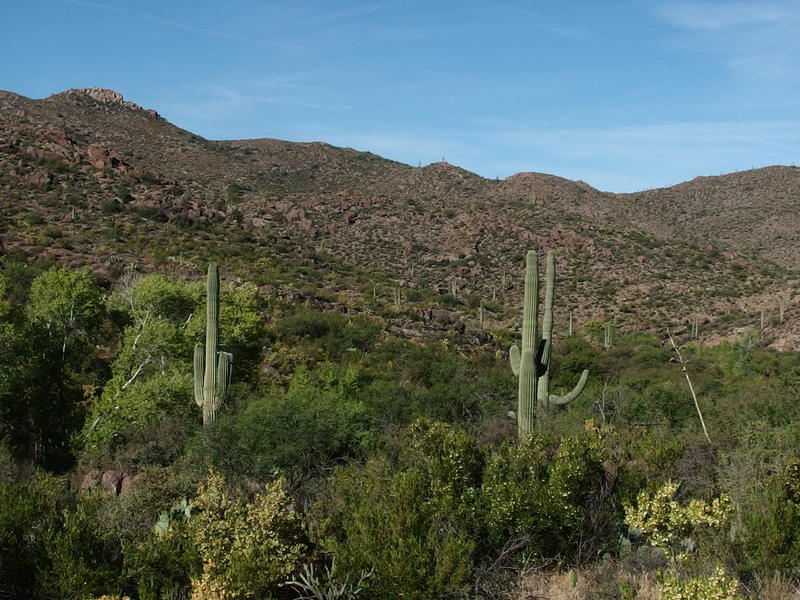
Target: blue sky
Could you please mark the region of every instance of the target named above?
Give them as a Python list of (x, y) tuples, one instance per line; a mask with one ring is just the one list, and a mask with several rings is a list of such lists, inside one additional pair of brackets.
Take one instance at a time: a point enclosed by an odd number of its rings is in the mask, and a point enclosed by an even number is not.
[(519, 171), (537, 171), (585, 181), (603, 190), (622, 192), (670, 185), (701, 175), (711, 175), (774, 164), (800, 164), (800, 2), (630, 0), (554, 2), (532, 1), (425, 0), (371, 1), (235, 0), (229, 1), (3, 0), (0, 28), (0, 88), (38, 99), (70, 87), (111, 87), (146, 108), (154, 108), (173, 123), (211, 139), (271, 137), (296, 141), (318, 141), (365, 150), (414, 165), (444, 160), (487, 177), (506, 177)]

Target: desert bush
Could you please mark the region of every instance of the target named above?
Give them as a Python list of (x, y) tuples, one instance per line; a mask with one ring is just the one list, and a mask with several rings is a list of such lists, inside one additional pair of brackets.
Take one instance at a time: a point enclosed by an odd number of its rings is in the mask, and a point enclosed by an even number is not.
[(514, 394), (516, 385), (504, 363), (500, 371), (495, 364), (490, 365), (467, 361), (456, 355), (443, 344), (431, 344), (424, 346), (394, 339), (379, 345), (365, 357), (364, 372), (374, 376), (365, 386), (364, 401), (373, 417), (380, 422), (406, 425), (419, 417), (454, 423), (467, 423), (476, 426), (489, 417), (508, 413), (507, 401)]
[(63, 517), (58, 528), (52, 529), (45, 543), (45, 550), (49, 566), (41, 572), (39, 585), (45, 596), (70, 600), (78, 600), (91, 596), (119, 593), (122, 585), (122, 550), (118, 540), (105, 528), (102, 516), (104, 506), (107, 500), (100, 491), (77, 499), (77, 503), (63, 512)]
[(588, 500), (600, 493), (604, 477), (602, 464), (604, 453), (601, 439), (595, 431), (562, 439), (559, 447), (555, 448), (540, 437), (533, 436), (521, 443), (505, 443), (488, 462), (481, 491), (485, 536), (484, 552), (498, 552), (509, 540), (518, 540), (521, 549), (528, 555), (545, 560), (559, 557), (563, 560), (574, 560), (578, 551), (578, 540), (583, 536), (590, 537), (588, 522), (599, 514), (590, 514)]
[[(153, 426), (171, 416), (179, 415), (180, 420), (189, 428), (197, 422), (192, 389), (191, 377), (188, 372), (177, 371), (174, 366), (164, 372), (136, 381), (123, 389), (107, 392), (95, 402), (89, 415), (82, 437), (82, 442), (86, 448), (103, 448), (115, 454), (118, 446), (124, 445), (130, 438), (135, 438), (136, 431), (145, 430), (152, 431)], [(153, 461), (144, 458), (145, 463)]]
[(104, 507), (101, 516), (108, 533), (118, 539), (123, 546), (133, 544), (142, 539), (152, 530), (161, 514), (182, 499), (189, 498), (195, 493), (200, 479), (190, 471), (173, 466), (169, 467), (149, 466), (136, 474), (132, 484), (125, 493), (109, 500)]
[(721, 567), (717, 567), (711, 574), (685, 578), (680, 578), (674, 575), (664, 575), (659, 579), (660, 600), (734, 600), (738, 597), (737, 593), (738, 581), (727, 576)]
[(369, 597), (423, 599), (451, 594), (463, 588), (470, 573), (475, 545), (469, 530), (482, 464), (482, 454), (465, 433), (455, 431), (440, 423), (418, 422), (412, 428), (406, 451), (395, 466), (389, 459), (373, 458), (363, 466), (352, 464), (339, 469), (330, 480), (327, 492), (317, 504), (314, 511), (319, 522), (315, 534), (321, 547), (332, 556), (343, 573), (356, 577), (365, 572), (373, 572), (368, 591)]
[(330, 360), (341, 358), (347, 350), (353, 348), (363, 351), (369, 350), (376, 339), (380, 328), (374, 321), (361, 317), (351, 317), (335, 312), (321, 312), (308, 309), (301, 309), (282, 318), (277, 327), (281, 335), (291, 338), (303, 338), (312, 340), (323, 348), (326, 358)]
[(202, 574), (192, 581), (192, 600), (224, 600), (248, 597), (258, 597), (277, 592), (282, 584), (289, 579), (307, 548), (299, 515), (293, 510), (281, 480), (274, 481), (258, 494), (252, 503), (246, 503), (227, 490), (220, 474), (211, 472), (199, 489), (193, 503), (198, 512), (192, 515), (189, 522), (190, 534), (199, 551), (202, 563)]
[(417, 598), (439, 597), (458, 592), (468, 583), (478, 562), (495, 562), (500, 555), (513, 562), (516, 554), (538, 560), (571, 560), (578, 554), (582, 535), (600, 546), (600, 537), (593, 527), (600, 510), (589, 501), (598, 495), (604, 478), (602, 442), (595, 432), (563, 440), (559, 447), (551, 446), (541, 438), (503, 445), (494, 456), (487, 456), (470, 435), (451, 426), (422, 419), (412, 423), (394, 458), (373, 458), (363, 466), (349, 465), (336, 471), (327, 490), (313, 511), (318, 525), (314, 533), (323, 549), (333, 557), (337, 565), (352, 576), (374, 570), (369, 595), (377, 598), (402, 597)]
[(48, 567), (47, 545), (53, 530), (60, 521), (66, 486), (64, 481), (42, 472), (37, 472), (27, 481), (20, 483), (0, 483), (0, 558), (0, 580), (4, 580), (11, 584), (32, 589), (41, 578), (42, 572)]
[(359, 396), (358, 370), (354, 367), (344, 368), (328, 365), (315, 379), (306, 371), (301, 369), (293, 377), (287, 389), (274, 388), (265, 397), (250, 403), (238, 413), (220, 418), (214, 429), (201, 434), (194, 451), (209, 458), (215, 466), (231, 477), (247, 477), (260, 481), (269, 481), (278, 473), (284, 474), (294, 488), (311, 476), (323, 474), (334, 465), (349, 459), (362, 457), (372, 441), (372, 427)]
[(786, 487), (780, 478), (773, 477), (757, 490), (751, 490), (751, 494), (742, 500), (738, 507), (738, 519), (741, 525), (733, 540), (733, 550), (738, 562), (737, 566), (744, 577), (766, 576), (776, 571), (796, 577), (800, 575), (800, 506), (788, 496)]
[(645, 537), (652, 546), (662, 550), (668, 558), (668, 569), (657, 573), (660, 595), (665, 600), (733, 600), (736, 596), (738, 581), (727, 576), (722, 566), (714, 565), (709, 572), (702, 572), (707, 560), (705, 544), (697, 544), (709, 531), (720, 530), (730, 522), (733, 507), (729, 498), (725, 494), (708, 501), (693, 498), (682, 504), (674, 498), (679, 486), (676, 482), (668, 482), (656, 489), (641, 491), (635, 505), (625, 506), (625, 522), (633, 534)]
[(126, 579), (126, 587), (135, 590), (139, 600), (160, 600), (164, 598), (178, 599), (187, 597), (192, 580), (200, 578), (202, 569), (200, 553), (191, 535), (188, 523), (184, 520), (171, 520), (166, 528), (162, 530), (151, 529), (145, 534), (124, 546), (124, 568)]

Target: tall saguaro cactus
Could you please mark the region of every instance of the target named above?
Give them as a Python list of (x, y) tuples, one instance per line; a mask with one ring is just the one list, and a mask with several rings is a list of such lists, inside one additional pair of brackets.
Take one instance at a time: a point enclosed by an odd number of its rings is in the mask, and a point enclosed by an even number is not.
[(543, 368), (540, 361), (543, 349), (538, 340), (538, 250), (529, 250), (526, 256), (522, 334), (522, 351), (515, 345), (511, 347), (509, 354), (512, 371), (518, 378), (518, 404), (516, 414), (519, 437), (524, 437), (533, 432), (535, 424), (535, 414), (537, 403), (537, 379)]
[(544, 366), (544, 371), (539, 377), (537, 394), (542, 410), (549, 405), (561, 405), (566, 404), (578, 397), (582, 393), (588, 378), (588, 370), (584, 370), (578, 382), (571, 392), (563, 396), (554, 395), (549, 393), (549, 387), (551, 370), (550, 366), (553, 344), (552, 340), (553, 318), (553, 305), (555, 281), (556, 277), (555, 270), (555, 259), (553, 251), (548, 251), (546, 261), (546, 282), (545, 305), (542, 328), (542, 338), (545, 342), (545, 352), (541, 359)]
[(227, 391), (230, 381), (233, 357), (231, 353), (225, 352), (218, 352), (218, 339), (219, 292), (220, 284), (218, 268), (214, 262), (208, 266), (207, 285), (206, 336), (206, 344), (196, 344), (194, 352), (194, 391), (196, 403), (202, 408), (204, 426), (209, 425), (215, 421), (216, 413), (220, 406)]
[(552, 251), (547, 254), (545, 301), (545, 307), (540, 338), (538, 327), (538, 287), (538, 250), (531, 250), (527, 253), (526, 263), (522, 337), (522, 351), (516, 345), (511, 347), (509, 354), (512, 371), (518, 378), (518, 408), (516, 413), (519, 437), (524, 437), (532, 432), (536, 423), (540, 423), (549, 405), (565, 404), (576, 398), (584, 389), (589, 371), (584, 371), (576, 387), (569, 393), (563, 396), (549, 394), (549, 372), (552, 347), (553, 306), (555, 279), (555, 259)]

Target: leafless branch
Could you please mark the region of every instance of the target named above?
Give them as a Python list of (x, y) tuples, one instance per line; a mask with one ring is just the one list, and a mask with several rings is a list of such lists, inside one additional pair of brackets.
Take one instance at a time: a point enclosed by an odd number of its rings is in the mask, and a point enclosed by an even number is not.
[(688, 373), (687, 366), (687, 362), (683, 357), (671, 333), (667, 330), (667, 335), (668, 335), (673, 348), (676, 352), (684, 374), (689, 386), (690, 391), (696, 408), (704, 434), (710, 446), (713, 445), (710, 439), (706, 426), (693, 385)]

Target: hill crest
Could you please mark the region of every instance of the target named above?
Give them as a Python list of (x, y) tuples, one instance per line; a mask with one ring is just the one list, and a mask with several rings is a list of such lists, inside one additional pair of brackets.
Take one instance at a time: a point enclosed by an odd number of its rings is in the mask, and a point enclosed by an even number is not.
[[(439, 294), (454, 289), (465, 304), (454, 308), (466, 315), (472, 301), (495, 299), (501, 306), (516, 307), (520, 299), (519, 274), (525, 252), (530, 246), (558, 249), (561, 274), (559, 320), (571, 309), (582, 320), (616, 321), (622, 329), (680, 327), (696, 316), (722, 336), (754, 320), (754, 314), (786, 302), (789, 317), (800, 303), (792, 277), (800, 251), (799, 170), (792, 167), (771, 167), (713, 177), (702, 177), (673, 186), (631, 194), (604, 193), (583, 182), (535, 172), (519, 173), (502, 180), (487, 179), (443, 161), (417, 168), (369, 153), (318, 142), (299, 143), (270, 139), (211, 141), (172, 125), (110, 90), (86, 87), (35, 100), (0, 92), (0, 189), (9, 202), (4, 211), (2, 241), (6, 247), (108, 271), (109, 256), (151, 268), (165, 260), (201, 271), (208, 255), (223, 252), (246, 274), (248, 261), (265, 254), (301, 266), (308, 252), (362, 268), (412, 289)], [(772, 332), (777, 340), (800, 333), (800, 326), (788, 319)], [(513, 311), (499, 312), (496, 326), (511, 326)], [(334, 287), (353, 285), (332, 281)]]

